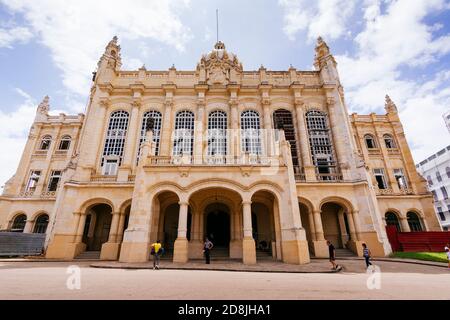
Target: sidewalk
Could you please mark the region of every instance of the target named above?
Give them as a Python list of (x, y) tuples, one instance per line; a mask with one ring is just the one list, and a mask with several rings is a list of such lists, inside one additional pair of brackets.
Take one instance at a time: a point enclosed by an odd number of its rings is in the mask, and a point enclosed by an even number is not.
[[(320, 260), (316, 259), (311, 261), (311, 263), (304, 265), (293, 265), (280, 262), (270, 261), (261, 261), (254, 265), (245, 265), (239, 261), (225, 260), (213, 261), (208, 265), (203, 262), (203, 260), (194, 260), (184, 264), (179, 264), (162, 260), (160, 264), (160, 269), (196, 270), (225, 271), (250, 272), (265, 272), (288, 273), (335, 273), (340, 271), (330, 270), (332, 269), (328, 260)], [(141, 263), (123, 263), (115, 261), (92, 263), (90, 266), (96, 268), (130, 269), (153, 269), (153, 262)]]

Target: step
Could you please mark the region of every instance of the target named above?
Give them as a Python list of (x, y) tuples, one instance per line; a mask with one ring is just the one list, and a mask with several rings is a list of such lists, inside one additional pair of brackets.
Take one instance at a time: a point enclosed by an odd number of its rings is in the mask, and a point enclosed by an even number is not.
[(341, 249), (336, 249), (336, 256), (339, 257), (354, 257), (357, 255), (353, 253), (353, 252), (348, 249), (344, 249), (340, 248)]
[(86, 251), (78, 255), (75, 259), (80, 260), (96, 260), (100, 259), (100, 251)]

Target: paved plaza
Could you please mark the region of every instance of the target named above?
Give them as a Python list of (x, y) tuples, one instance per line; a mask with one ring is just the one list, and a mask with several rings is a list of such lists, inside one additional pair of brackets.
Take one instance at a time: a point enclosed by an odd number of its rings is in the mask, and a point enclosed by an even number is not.
[[(161, 270), (141, 269), (117, 269), (93, 268), (90, 261), (62, 262), (32, 262), (0, 260), (0, 299), (416, 299), (450, 299), (450, 271), (443, 267), (383, 261), (375, 262), (380, 269), (380, 273), (367, 274), (361, 260), (343, 260), (344, 271), (337, 273), (310, 273), (234, 271), (190, 270), (164, 269), (164, 261)], [(310, 265), (326, 270), (326, 260), (317, 260)], [(74, 282), (72, 276), (80, 274), (79, 281)], [(175, 267), (167, 262), (167, 267)], [(80, 268), (70, 267), (75, 265)], [(80, 289), (76, 288), (79, 283)]]

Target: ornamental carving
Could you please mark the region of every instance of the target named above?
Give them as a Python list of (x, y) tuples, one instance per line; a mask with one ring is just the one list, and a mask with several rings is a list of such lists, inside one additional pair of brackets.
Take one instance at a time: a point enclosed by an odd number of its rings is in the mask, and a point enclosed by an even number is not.
[(237, 58), (233, 53), (229, 52), (225, 49), (225, 45), (219, 41), (215, 46), (213, 50), (207, 55), (203, 55), (197, 67), (197, 71), (202, 69), (206, 71), (207, 84), (212, 85), (217, 84), (221, 85), (225, 85), (229, 83), (230, 79), (231, 72), (241, 73), (243, 70), (242, 65)]
[(46, 115), (49, 111), (49, 97), (47, 96), (46, 95), (40, 104), (39, 103), (38, 109), (38, 113)]

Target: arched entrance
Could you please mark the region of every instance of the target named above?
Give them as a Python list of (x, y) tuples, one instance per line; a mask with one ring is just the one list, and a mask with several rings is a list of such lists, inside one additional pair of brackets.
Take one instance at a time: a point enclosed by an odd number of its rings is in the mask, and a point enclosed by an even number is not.
[[(153, 225), (158, 226), (158, 232), (153, 232), (150, 236), (150, 243), (160, 240), (166, 251), (165, 257), (169, 257), (173, 254), (174, 244), (178, 234), (179, 218), (180, 208), (178, 195), (176, 193), (169, 191), (165, 191), (158, 194), (154, 199), (153, 207), (154, 209), (154, 218)], [(188, 228), (187, 237), (190, 238), (191, 219), (191, 213), (189, 208), (188, 211)]]
[(322, 205), (321, 210), (321, 216), (324, 236), (325, 240), (329, 241), (337, 248), (346, 248), (348, 240), (357, 240), (355, 239), (351, 239), (346, 211), (344, 207), (339, 204), (332, 202), (327, 202)]
[(385, 217), (386, 225), (389, 226), (393, 226), (396, 228), (397, 232), (401, 232), (401, 229), (397, 214), (393, 212), (386, 212)]
[[(205, 209), (206, 225), (205, 235), (212, 241), (216, 249), (222, 248), (227, 250), (229, 249), (231, 233), (230, 224), (230, 211), (228, 207), (224, 204), (220, 203), (213, 203), (208, 205)], [(219, 250), (215, 250), (216, 252)]]
[(311, 209), (305, 204), (301, 202), (299, 202), (299, 209), (303, 228), (305, 229), (306, 237), (307, 239), (310, 252), (314, 252), (313, 241), (316, 240), (315, 235), (315, 230), (313, 218), (312, 214), (313, 214)]
[(87, 210), (87, 214), (84, 231), (83, 233), (82, 242), (86, 244), (86, 251), (101, 251), (102, 245), (108, 241), (112, 219), (112, 208), (107, 204), (98, 204), (91, 207)]
[(257, 191), (252, 197), (252, 203), (251, 207), (252, 213), (252, 232), (255, 243), (257, 260), (272, 258), (277, 258), (277, 245), (275, 229), (275, 221), (274, 208), (276, 201), (272, 193), (267, 191)]
[(421, 220), (418, 215), (414, 212), (411, 211), (407, 213), (407, 221), (411, 231), (413, 232), (422, 231), (424, 230)]

